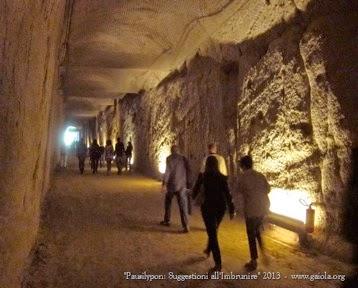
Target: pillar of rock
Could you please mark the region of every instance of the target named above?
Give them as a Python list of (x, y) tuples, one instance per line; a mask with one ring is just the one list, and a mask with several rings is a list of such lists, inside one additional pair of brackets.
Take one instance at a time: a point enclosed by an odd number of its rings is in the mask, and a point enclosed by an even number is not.
[(52, 166), (50, 159), (55, 155), (56, 131), (62, 115), (61, 107), (62, 99), (57, 90), (57, 80), (59, 60), (59, 54), (63, 32), (66, 1), (59, 0), (39, 1), (31, 1), (5, 0), (0, 3), (0, 88), (0, 121), (1, 125), (0, 134), (0, 269), (0, 287), (19, 287), (22, 273), (31, 249), (36, 239), (40, 218), (40, 207), (41, 201), (49, 185), (49, 176)]

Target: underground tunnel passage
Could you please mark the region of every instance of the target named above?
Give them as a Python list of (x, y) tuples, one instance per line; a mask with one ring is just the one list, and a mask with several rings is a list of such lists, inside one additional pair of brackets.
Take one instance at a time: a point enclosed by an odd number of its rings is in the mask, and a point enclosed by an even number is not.
[[(358, 248), (357, 216), (358, 80), (358, 2), (354, 0), (186, 0), (179, 1), (107, 0), (1, 0), (0, 77), (0, 288), (85, 287), (352, 287), (356, 287)], [(270, 210), (265, 212), (263, 237), (266, 249), (259, 252), (257, 267), (244, 265), (251, 258), (246, 227), (249, 218), (244, 183), (257, 184), (242, 175), (252, 170), (269, 184)], [(228, 208), (219, 228), (210, 221), (206, 208), (212, 186), (205, 184), (209, 176), (229, 189), (219, 190)], [(164, 219), (164, 202), (170, 193), (169, 179), (173, 168), (171, 154), (185, 169), (185, 186), (172, 202), (171, 221)], [(218, 266), (215, 240), (210, 232), (209, 253), (202, 253), (208, 242), (207, 231), (217, 230), (222, 262)], [(207, 157), (210, 142), (221, 156)], [(247, 154), (253, 159), (253, 170), (241, 161)], [(204, 205), (192, 197), (195, 191), (204, 195)], [(209, 163), (214, 163), (215, 173), (209, 174)], [(231, 201), (235, 207), (236, 217), (230, 207)], [(180, 214), (188, 218), (182, 224)]]

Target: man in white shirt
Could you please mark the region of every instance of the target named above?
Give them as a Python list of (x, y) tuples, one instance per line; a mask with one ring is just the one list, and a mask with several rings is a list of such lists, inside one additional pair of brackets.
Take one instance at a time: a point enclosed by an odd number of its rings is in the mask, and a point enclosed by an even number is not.
[(251, 259), (245, 266), (248, 271), (254, 271), (257, 267), (257, 260), (258, 256), (256, 242), (257, 241), (262, 252), (262, 256), (264, 257), (264, 261), (267, 260), (264, 250), (263, 241), (262, 242), (260, 231), (262, 227), (264, 217), (268, 214), (270, 205), (268, 194), (270, 191), (270, 186), (265, 176), (261, 173), (253, 169), (253, 162), (251, 156), (245, 156), (240, 159), (240, 166), (243, 172), (239, 178), (238, 189), (238, 193), (242, 194), (244, 202), (244, 212)]
[(208, 155), (205, 156), (202, 163), (200, 170), (200, 173), (204, 173), (207, 157), (211, 156), (215, 156), (218, 161), (219, 169), (220, 173), (224, 175), (224, 176), (228, 176), (227, 168), (224, 157), (220, 156), (222, 155), (217, 154), (217, 144), (215, 143), (210, 143), (208, 146)]
[(159, 223), (165, 226), (170, 226), (171, 210), (171, 206), (172, 198), (176, 195), (178, 202), (180, 215), (184, 233), (189, 233), (188, 212), (188, 199), (187, 192), (189, 185), (189, 176), (190, 170), (187, 158), (180, 154), (177, 146), (173, 145), (171, 148), (171, 155), (167, 157), (166, 162), (166, 170), (163, 178), (162, 189), (165, 194), (165, 211), (164, 220)]

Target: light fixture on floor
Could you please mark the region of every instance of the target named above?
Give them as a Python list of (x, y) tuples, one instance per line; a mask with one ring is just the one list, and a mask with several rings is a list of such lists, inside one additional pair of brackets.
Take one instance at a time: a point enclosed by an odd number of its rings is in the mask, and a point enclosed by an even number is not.
[(301, 221), (304, 223), (306, 222), (306, 209), (301, 203), (301, 199), (307, 203), (311, 203), (308, 191), (296, 189), (272, 188), (269, 194), (270, 202), (270, 211), (277, 214), (281, 215)]

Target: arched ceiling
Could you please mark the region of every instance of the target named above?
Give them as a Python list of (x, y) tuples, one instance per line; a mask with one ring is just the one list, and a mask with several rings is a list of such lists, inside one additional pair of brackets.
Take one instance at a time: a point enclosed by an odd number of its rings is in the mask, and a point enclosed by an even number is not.
[(100, 107), (127, 93), (135, 93), (142, 89), (147, 89), (155, 86), (172, 71), (182, 65), (184, 61), (193, 55), (201, 45), (209, 40), (220, 42), (234, 41), (239, 42), (245, 37), (253, 37), (278, 22), (293, 14), (297, 7), (309, 0), (295, 0), (291, 1), (279, 0), (73, 0), (73, 6), (69, 38), (67, 45), (67, 57), (63, 69), (65, 73), (62, 89), (66, 100), (66, 112), (72, 115), (87, 116), (95, 116)]
[[(113, 99), (130, 92), (137, 92), (142, 89), (153, 87), (172, 70), (183, 63), (186, 57), (196, 49), (225, 20), (230, 16), (230, 6), (241, 1), (225, 0), (123, 0), (75, 0), (72, 13), (65, 80), (62, 88), (66, 98), (67, 111), (72, 114), (95, 115), (100, 103), (108, 103), (108, 99)], [(103, 99), (99, 101), (94, 99)]]

